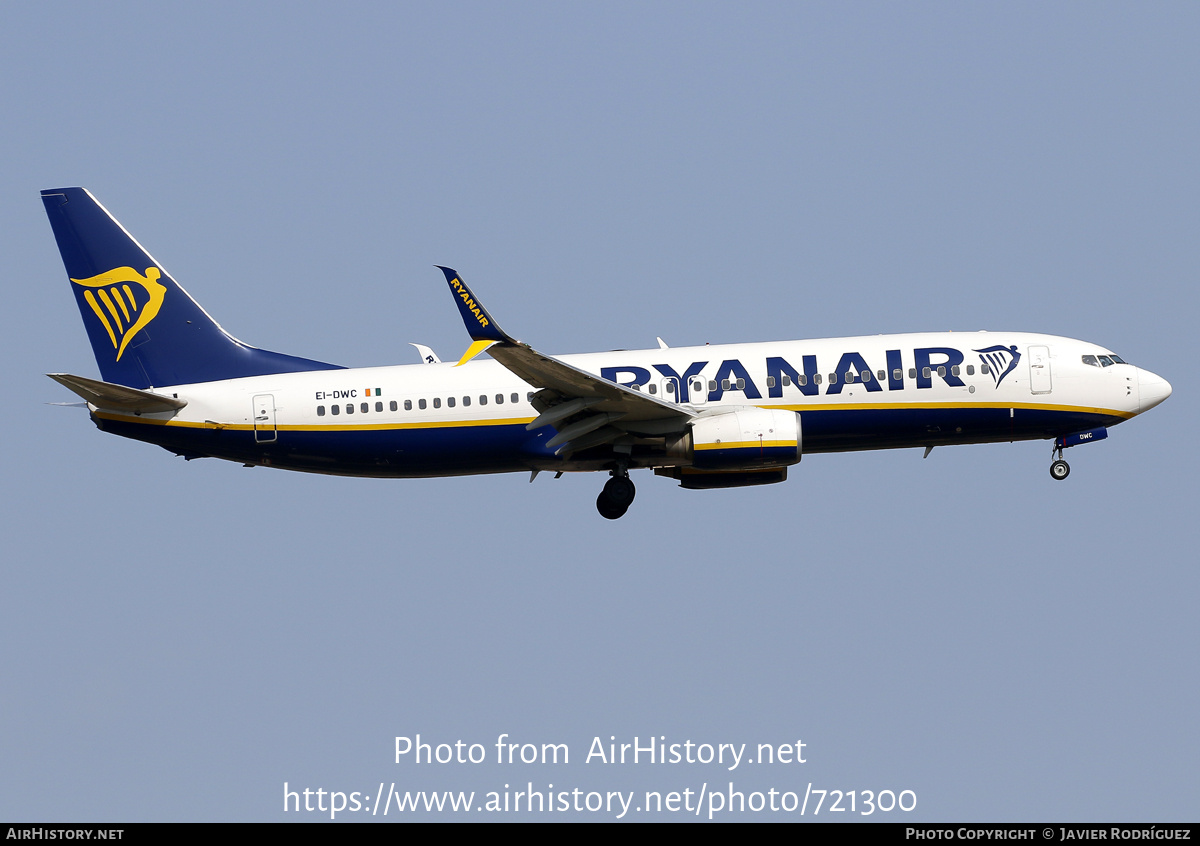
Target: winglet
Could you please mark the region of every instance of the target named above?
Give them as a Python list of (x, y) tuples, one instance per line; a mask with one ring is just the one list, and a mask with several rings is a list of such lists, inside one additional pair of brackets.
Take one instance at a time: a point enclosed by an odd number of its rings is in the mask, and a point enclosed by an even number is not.
[(475, 341), (512, 342), (514, 341), (504, 332), (461, 279), (455, 270), (447, 267), (438, 266), (443, 272), (450, 288), (458, 303), (459, 308), (470, 337)]
[(436, 266), (442, 270), (452, 293), (455, 297), (466, 328), (473, 342), (456, 366), (464, 364), (495, 343), (517, 343), (504, 332), (453, 269), (442, 266)]
[(429, 346), (416, 343), (410, 343), (418, 352), (424, 364), (434, 364), (441, 363), (440, 359), (437, 355)]

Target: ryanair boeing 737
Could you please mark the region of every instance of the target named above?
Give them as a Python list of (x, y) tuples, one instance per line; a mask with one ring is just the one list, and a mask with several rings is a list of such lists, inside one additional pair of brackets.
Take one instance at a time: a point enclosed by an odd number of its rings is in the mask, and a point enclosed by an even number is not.
[(523, 471), (605, 472), (610, 476), (597, 500), (598, 511), (609, 520), (622, 517), (635, 497), (630, 471), (647, 467), (691, 490), (780, 483), (805, 453), (934, 446), (1053, 439), (1052, 478), (1067, 478), (1063, 449), (1104, 439), (1108, 428), (1155, 407), (1172, 393), (1167, 381), (1094, 344), (1055, 336), (1010, 332), (930, 333), (674, 348), (549, 356), (506, 334), (453, 269), (441, 268), (473, 342), (457, 363), (441, 363), (429, 348), (418, 346), (423, 364), (354, 369), (254, 348), (229, 336), (85, 189), (66, 187), (41, 193), (103, 380), (65, 374), (48, 375), (82, 398), (100, 430), (159, 445), (185, 458), (216, 457), (245, 464), (338, 475), (403, 478)]

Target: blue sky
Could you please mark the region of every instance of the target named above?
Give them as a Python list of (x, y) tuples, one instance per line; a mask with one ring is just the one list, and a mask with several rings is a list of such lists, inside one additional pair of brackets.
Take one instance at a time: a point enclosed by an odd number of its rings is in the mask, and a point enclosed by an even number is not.
[[(1193, 4), (328, 4), (14, 4), (2, 30), (0, 214), (9, 271), (0, 346), (9, 364), (2, 420), (6, 613), (0, 620), (0, 817), (70, 821), (321, 819), (282, 812), (283, 785), (372, 793), (381, 781), (411, 790), (502, 790), (504, 785), (661, 792), (734, 782), (738, 790), (914, 790), (918, 810), (872, 820), (1192, 820), (1196, 814), (1197, 617), (1195, 401), (1187, 379), (1197, 304), (1199, 13)], [(1029, 330), (1092, 340), (1173, 382), (1172, 399), (1071, 455), (1071, 479), (1053, 483), (1045, 442), (806, 457), (780, 487), (694, 493), (644, 473), (631, 513), (611, 524), (594, 513), (599, 476), (507, 476), (401, 481), (326, 478), (196, 460), (100, 434), (79, 411), (44, 405), (73, 399), (42, 373), (98, 375), (37, 192), (65, 185), (87, 186), (228, 331), (257, 346), (353, 366), (415, 362), (410, 340), (456, 357), (468, 342), (435, 263), (456, 266), (508, 331), (548, 352), (781, 339), (931, 330)], [(593, 737), (806, 745), (807, 764), (741, 767), (584, 764)], [(440, 741), (568, 743), (570, 765), (395, 765), (394, 736)]]

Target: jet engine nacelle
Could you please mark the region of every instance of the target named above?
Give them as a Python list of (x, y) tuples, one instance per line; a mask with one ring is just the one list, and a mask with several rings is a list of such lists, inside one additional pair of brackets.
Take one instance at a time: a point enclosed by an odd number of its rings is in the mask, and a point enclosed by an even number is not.
[(699, 418), (691, 423), (690, 431), (668, 447), (668, 454), (684, 465), (699, 470), (728, 471), (780, 468), (800, 462), (802, 454), (802, 437), (800, 417), (796, 412), (777, 409), (746, 408)]

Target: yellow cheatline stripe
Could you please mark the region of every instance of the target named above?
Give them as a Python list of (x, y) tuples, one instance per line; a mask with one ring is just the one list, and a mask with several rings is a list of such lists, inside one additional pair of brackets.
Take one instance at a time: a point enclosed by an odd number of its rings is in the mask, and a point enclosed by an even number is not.
[(130, 314), (120, 289), (115, 286), (112, 290), (112, 294), (124, 315), (126, 323), (130, 322)]
[(121, 323), (116, 307), (113, 303), (107, 291), (100, 287), (97, 291), (99, 296), (112, 316), (119, 333), (123, 333), (124, 329)]
[(796, 448), (798, 442), (784, 440), (782, 441), (754, 441), (730, 442), (711, 444), (698, 444), (693, 449), (700, 450), (733, 449), (750, 449), (787, 447)]
[[(532, 417), (524, 418), (468, 420), (413, 423), (345, 425), (278, 425), (274, 428), (279, 431), (304, 431), (317, 432), (340, 431), (370, 431), (451, 428), (469, 428), (479, 426), (525, 425), (532, 421)], [(221, 424), (213, 425), (197, 421), (169, 420), (122, 414), (105, 411), (95, 413), (97, 417), (110, 420), (185, 428), (215, 429), (245, 431), (254, 431), (254, 424)]]
[(460, 366), (466, 363), (476, 356), (488, 347), (497, 342), (489, 340), (477, 340), (472, 343), (455, 366)]
[(117, 340), (113, 330), (107, 319), (103, 313), (91, 290), (85, 290), (84, 295), (85, 299), (93, 310), (102, 323), (107, 332), (114, 347), (117, 348)]
[(1015, 402), (931, 402), (909, 403), (830, 403), (795, 405), (770, 405), (761, 407), (776, 409), (796, 411), (884, 410), (913, 409), (1017, 409), (1091, 413), (1128, 419), (1136, 416), (1136, 412), (1112, 409), (1047, 403)]
[[(986, 404), (962, 403), (897, 403), (893, 404), (828, 404), (799, 406), (793, 405), (763, 406), (769, 408), (797, 411), (920, 409), (937, 408), (965, 409), (980, 408), (1008, 409), (1015, 408), (1069, 412), (1084, 412), (1127, 419), (1134, 417), (1135, 413), (1109, 409), (1036, 403), (990, 403)], [(449, 428), (466, 428), (481, 426), (525, 425), (533, 421), (532, 417), (396, 423), (302, 425), (277, 425), (276, 429), (282, 431), (368, 431)], [(220, 424), (213, 426), (197, 421), (166, 420), (96, 411), (96, 416), (111, 420), (188, 428), (214, 428), (250, 431), (254, 429), (253, 424)], [(761, 442), (751, 441), (711, 445), (699, 445), (696, 449), (758, 448)], [(794, 447), (795, 441), (765, 441), (760, 446), (775, 447)]]

